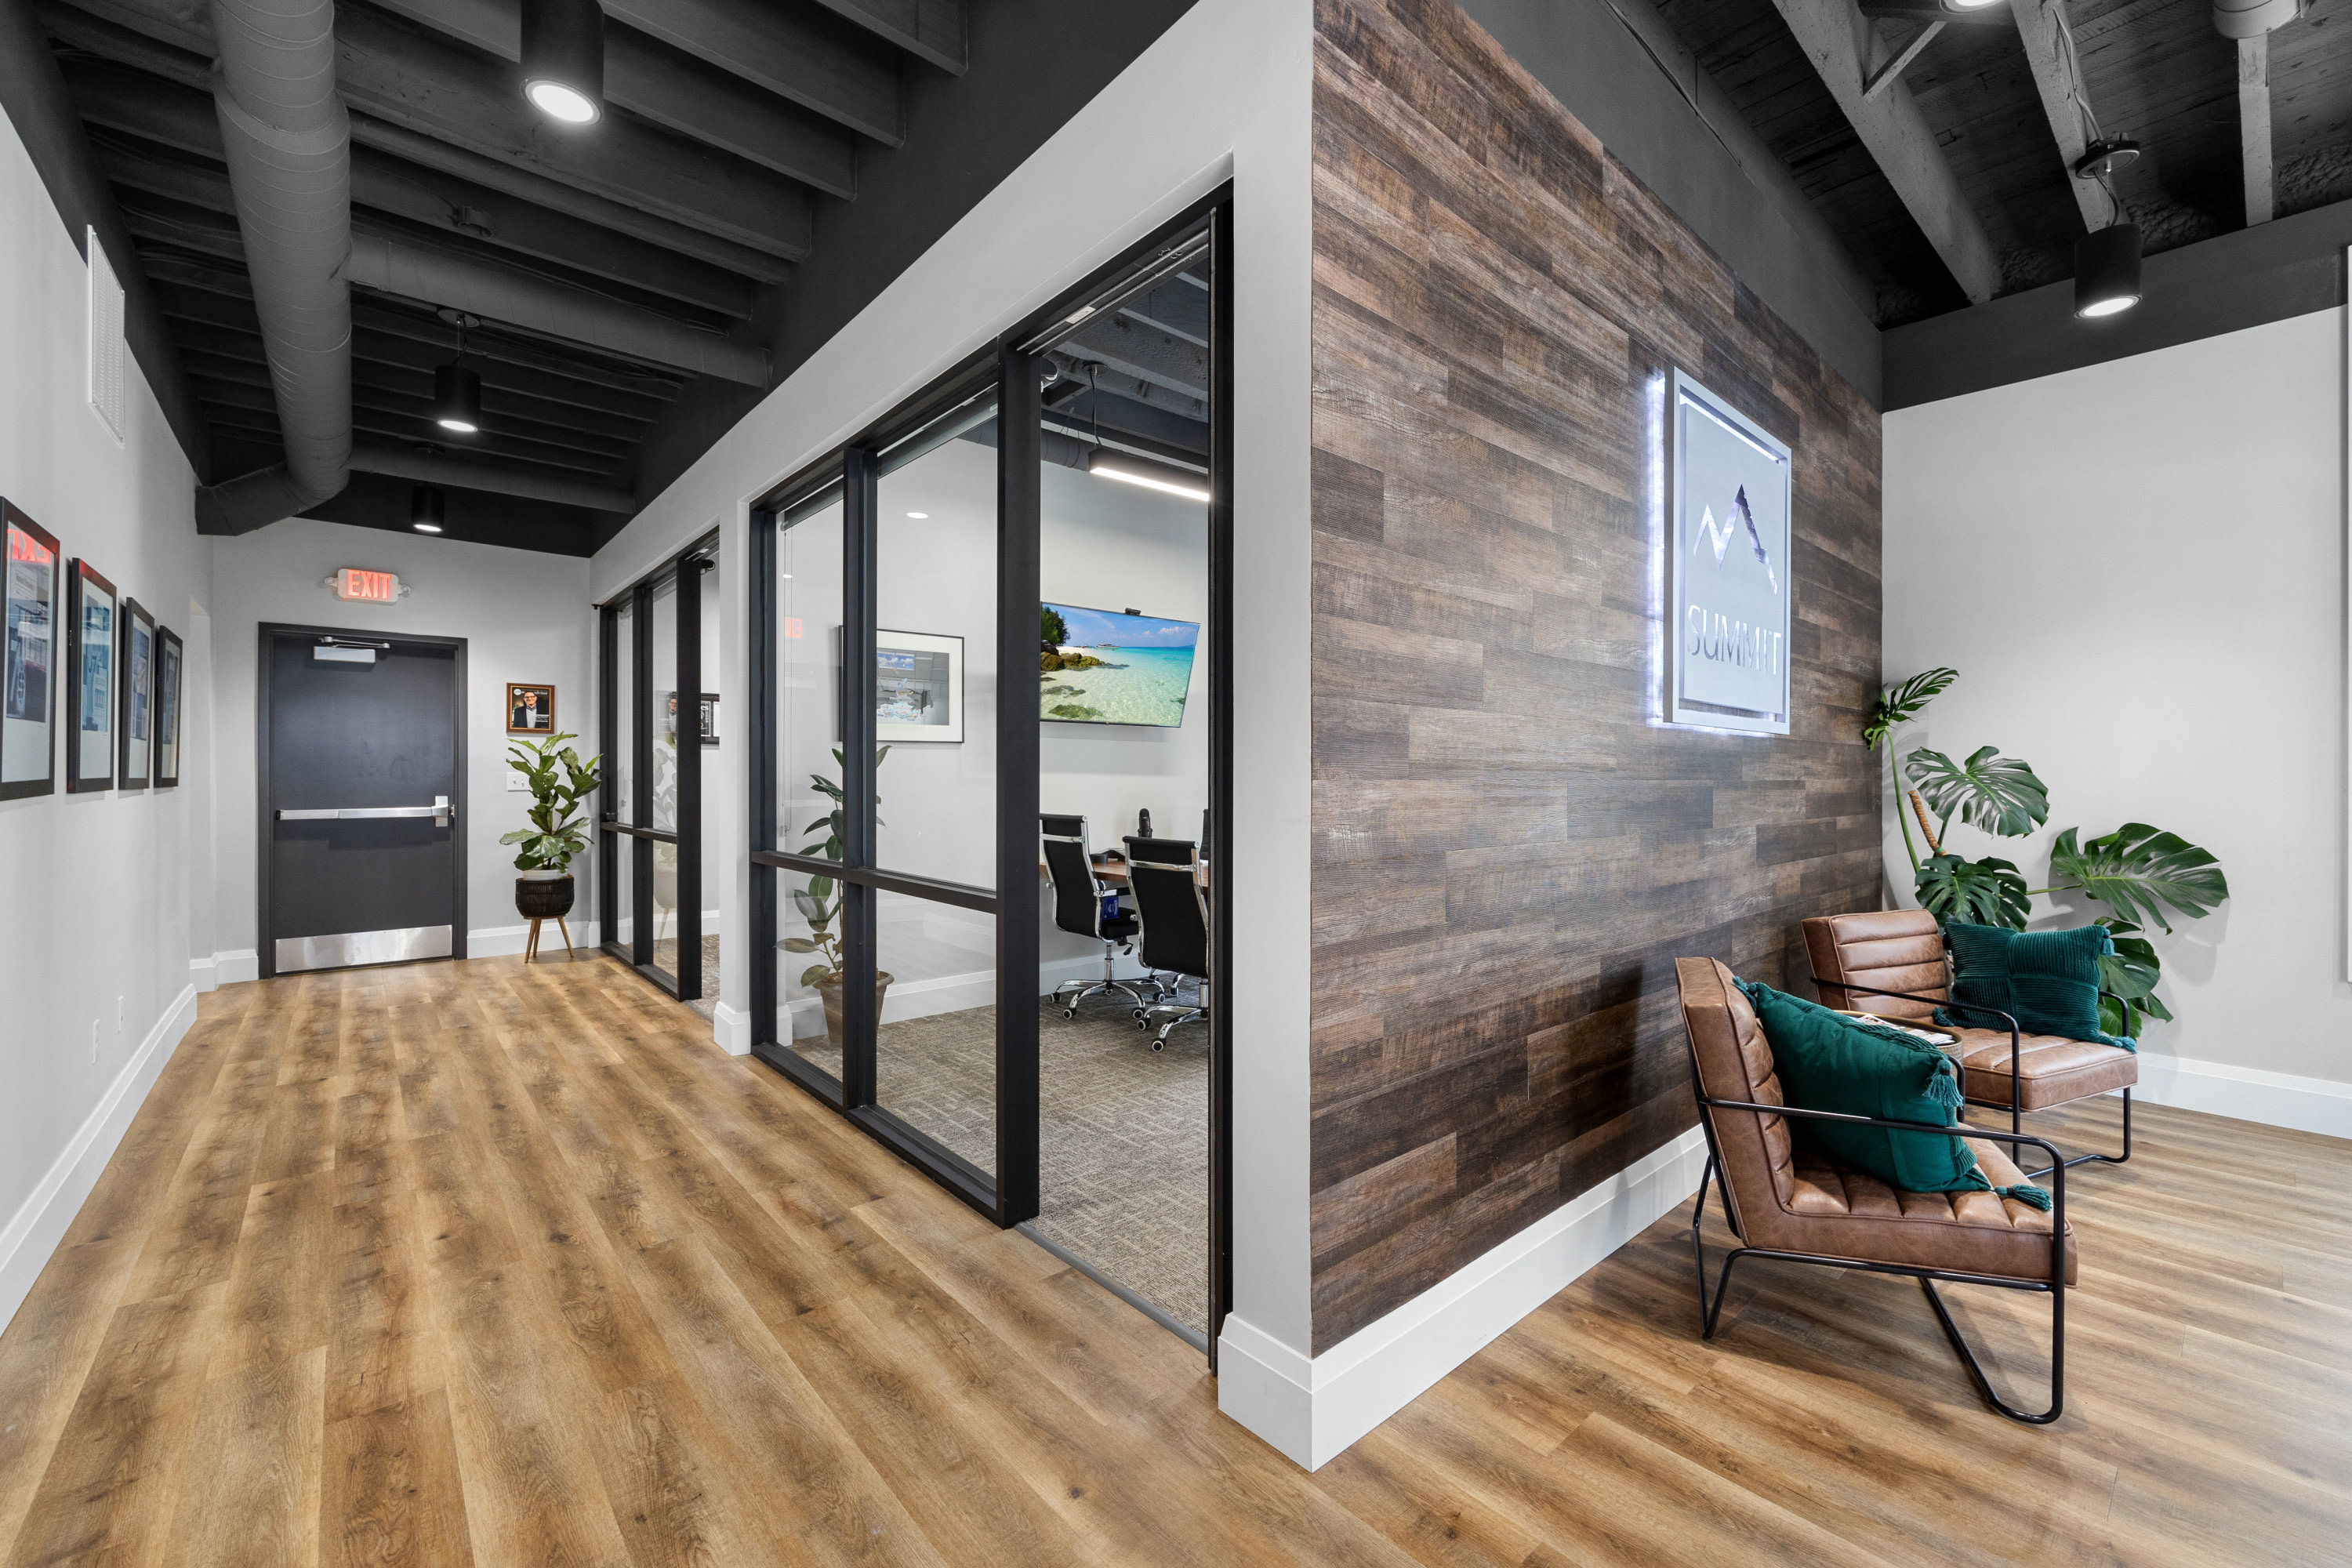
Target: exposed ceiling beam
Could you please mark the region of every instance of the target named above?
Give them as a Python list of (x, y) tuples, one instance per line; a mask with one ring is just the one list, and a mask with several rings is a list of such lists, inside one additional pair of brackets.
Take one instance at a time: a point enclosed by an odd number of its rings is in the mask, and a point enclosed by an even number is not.
[[(761, 282), (778, 283), (792, 276), (791, 261), (582, 189), (400, 125), (356, 114), (352, 117), (352, 142), (404, 162), (444, 174)], [(172, 81), (208, 96), (209, 33), (191, 31), (181, 20), (143, 10), (125, 0), (80, 0), (74, 7), (50, 1), (42, 9), (43, 25), (53, 37), (104, 60)], [(84, 63), (68, 61), (69, 76)]]
[[(680, 133), (845, 199), (856, 195), (854, 140), (845, 130), (758, 90), (733, 75), (710, 69), (625, 27), (611, 27), (606, 33), (604, 89), (606, 100)], [(385, 8), (509, 61), (520, 59), (520, 9), (501, 0), (378, 0)]]
[(1773, 0), (1777, 9), (1902, 202), (1971, 302), (1982, 303), (1999, 293), (2000, 274), (1994, 247), (1959, 186), (1906, 86), (1893, 81), (1876, 98), (1864, 97), (1864, 46), (1867, 24), (1850, 0)]
[[(352, 163), (354, 220), (365, 224), (373, 213), (403, 219), (471, 247), (499, 247), (524, 265), (540, 261), (562, 268), (555, 276), (569, 281), (580, 272), (740, 321), (752, 315), (755, 288), (749, 279), (483, 188), (429, 173), (361, 148)], [(226, 174), (211, 161), (218, 153), (213, 106), (198, 95), (103, 66), (77, 65), (85, 113), (105, 130), (96, 141), (109, 177), (120, 184), (225, 212), (231, 211)], [(200, 163), (163, 153), (156, 144), (207, 157)]]
[(2063, 166), (2062, 172), (2075, 200), (2087, 231), (2105, 227), (2115, 216), (2105, 193), (2095, 181), (2077, 178), (2074, 172), (2085, 153), (2090, 138), (2088, 104), (2077, 99), (2080, 67), (2066, 30), (2062, 0), (2009, 0), (2025, 54)]
[[(410, 395), (361, 384), (353, 388), (354, 426), (379, 429), (401, 440), (433, 445), (439, 448), (497, 456), (606, 479), (614, 471), (612, 443), (593, 448), (581, 438), (517, 421), (502, 421), (499, 427), (461, 438), (440, 430), (432, 419), (430, 394)], [(190, 349), (192, 369), (205, 399), (221, 405), (261, 409), (275, 408), (267, 376), (248, 362)]]
[[(259, 436), (274, 432), (274, 402), (238, 384), (200, 380), (202, 400), (213, 422), (219, 426)], [(594, 463), (569, 453), (551, 452), (519, 442), (501, 440), (485, 448), (494, 455), (488, 459), (559, 478), (607, 485), (613, 482), (610, 465)], [(432, 445), (415, 419), (355, 404), (353, 414), (354, 431), (391, 446)]]
[(2274, 214), (2272, 125), (2267, 33), (2237, 39), (2238, 89), (2246, 220), (2248, 226), (2268, 223)]
[(1209, 374), (1207, 348), (1158, 327), (1123, 314), (1103, 314), (1083, 323), (1058, 345), (1066, 352), (1124, 371), (1130, 376), (1196, 400), (1205, 398)]
[(830, 11), (959, 77), (967, 69), (967, 29), (965, 0), (817, 0)]
[(792, 261), (806, 257), (812, 238), (813, 211), (805, 190), (737, 158), (698, 146), (620, 115), (606, 116), (589, 135), (553, 124), (513, 91), (509, 73), (474, 51), (445, 42), (362, 5), (340, 7), (336, 23), (338, 89), (351, 109)]
[(603, 0), (608, 16), (892, 147), (902, 142), (898, 60), (893, 50), (870, 35), (836, 20), (774, 5), (769, 0)]
[(638, 509), (635, 496), (616, 486), (567, 480), (443, 453), (426, 453), (394, 443), (362, 441), (355, 443), (352, 460), (354, 469), (416, 481), (519, 496), (612, 512), (633, 513)]
[(1903, 72), (1943, 30), (1946, 23), (1940, 18), (1927, 23), (1896, 53), (1870, 75), (1864, 88), (1864, 100), (1875, 100), (1898, 79)]
[(372, 236), (356, 235), (342, 274), (354, 284), (439, 307), (448, 308), (557, 339), (765, 389), (769, 374), (767, 354), (758, 347), (687, 327), (667, 317), (592, 294), (456, 258), (392, 244)]

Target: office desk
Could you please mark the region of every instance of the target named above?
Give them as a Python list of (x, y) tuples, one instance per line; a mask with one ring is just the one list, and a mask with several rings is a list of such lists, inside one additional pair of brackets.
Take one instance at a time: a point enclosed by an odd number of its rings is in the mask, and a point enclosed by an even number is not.
[[(1129, 882), (1128, 864), (1124, 860), (1108, 863), (1097, 862), (1094, 866), (1095, 877), (1106, 887), (1124, 889)], [(1201, 862), (1196, 868), (1196, 883), (1203, 889), (1211, 885), (1208, 862)], [(1039, 865), (1040, 878), (1050, 880), (1050, 871), (1041, 856)]]

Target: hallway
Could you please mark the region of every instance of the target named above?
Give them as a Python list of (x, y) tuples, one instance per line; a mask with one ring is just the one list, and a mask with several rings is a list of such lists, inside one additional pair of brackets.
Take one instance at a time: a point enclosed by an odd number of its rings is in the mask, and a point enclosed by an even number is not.
[[(1906, 1281), (1753, 1271), (1715, 1346), (1695, 1339), (1683, 1207), (1311, 1478), (1213, 1410), (1213, 1384), (1183, 1344), (1016, 1234), (998, 1232), (764, 1068), (719, 1054), (698, 1019), (605, 958), (524, 967), (514, 958), (321, 973), (215, 992), (0, 1349), (0, 1544), (6, 1563), (1500, 1563), (1994, 1562), (2316, 1563), (2342, 1541), (2352, 1468), (2340, 1414), (2352, 1377), (2341, 1299), (2352, 1246), (2340, 1209), (2342, 1143), (2151, 1107), (2133, 1164), (2074, 1183), (2084, 1260), (2069, 1416), (2050, 1432), (2016, 1428), (1980, 1406)], [(2043, 1320), (2035, 1304), (1973, 1296), (1963, 1310), (2007, 1378), (2038, 1380)], [(2293, 1247), (2231, 1205), (2256, 1200), (2296, 1223)], [(2074, 1138), (2113, 1135), (2105, 1107), (2050, 1119)], [(2194, 1314), (2168, 1330), (2154, 1304)]]

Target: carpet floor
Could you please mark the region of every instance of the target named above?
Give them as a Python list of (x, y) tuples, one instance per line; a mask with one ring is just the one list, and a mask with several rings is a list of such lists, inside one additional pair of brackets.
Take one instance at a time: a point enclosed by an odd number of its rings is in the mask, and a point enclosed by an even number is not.
[[(1071, 1021), (1046, 1008), (1040, 1023), (1041, 1212), (1033, 1227), (1183, 1324), (1206, 1332), (1208, 1053), (1205, 1027), (1179, 1028), (1163, 1052), (1154, 1052), (1125, 1013), (1097, 1001)], [(995, 1010), (985, 1007), (891, 1023), (881, 1029), (877, 1102), (985, 1171), (994, 1168)], [(819, 1039), (799, 1042), (801, 1054), (837, 1077), (841, 1056)]]

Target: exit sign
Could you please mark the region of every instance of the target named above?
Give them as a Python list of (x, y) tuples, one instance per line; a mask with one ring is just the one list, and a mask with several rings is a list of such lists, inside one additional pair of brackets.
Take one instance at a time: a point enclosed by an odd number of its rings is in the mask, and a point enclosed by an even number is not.
[(340, 570), (330, 581), (338, 600), (391, 603), (402, 597), (404, 592), (396, 574), (387, 572), (349, 567)]

